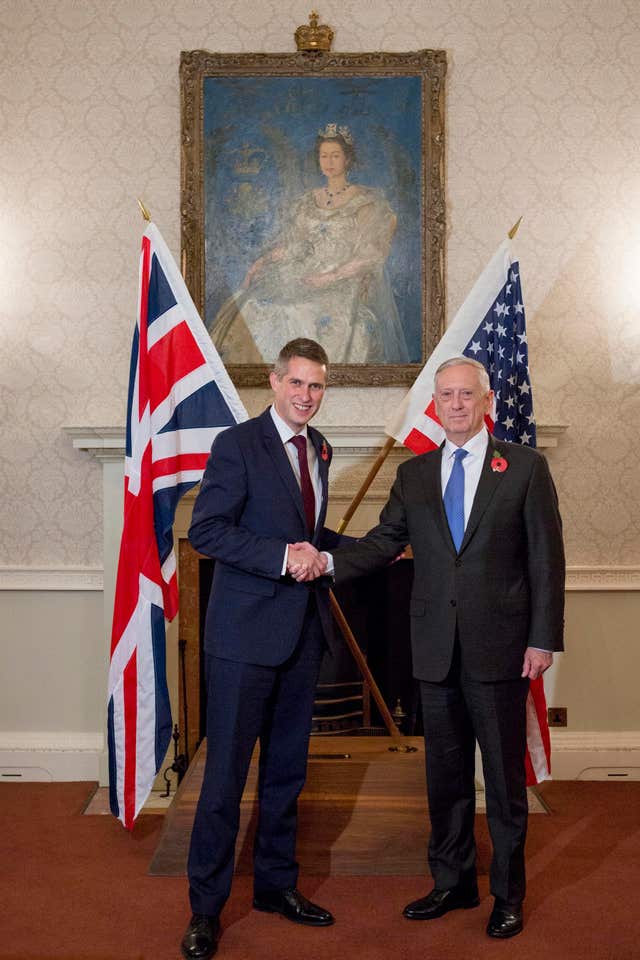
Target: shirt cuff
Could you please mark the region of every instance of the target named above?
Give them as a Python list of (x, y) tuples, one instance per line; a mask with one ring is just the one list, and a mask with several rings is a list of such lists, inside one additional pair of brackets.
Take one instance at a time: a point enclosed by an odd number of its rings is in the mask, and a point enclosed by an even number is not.
[(322, 551), (321, 555), (325, 557), (327, 562), (327, 568), (324, 575), (334, 576), (334, 562), (332, 554), (326, 551)]

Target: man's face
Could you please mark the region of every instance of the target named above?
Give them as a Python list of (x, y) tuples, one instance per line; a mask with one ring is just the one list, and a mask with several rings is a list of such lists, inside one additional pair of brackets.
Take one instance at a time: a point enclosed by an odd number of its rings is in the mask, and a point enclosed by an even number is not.
[(319, 409), (324, 395), (326, 380), (326, 366), (301, 357), (292, 357), (282, 378), (273, 371), (270, 375), (270, 384), (274, 394), (274, 406), (278, 414), (296, 434), (309, 422)]
[(479, 380), (478, 371), (465, 363), (443, 369), (436, 379), (434, 398), (437, 413), (448, 439), (457, 446), (461, 446), (481, 430), (485, 415), (491, 411), (493, 399), (493, 391), (484, 392)]

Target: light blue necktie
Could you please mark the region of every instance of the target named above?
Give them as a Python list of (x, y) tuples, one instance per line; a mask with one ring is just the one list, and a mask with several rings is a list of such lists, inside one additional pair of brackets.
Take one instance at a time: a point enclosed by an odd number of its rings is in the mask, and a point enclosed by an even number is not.
[(464, 469), (462, 461), (467, 454), (466, 450), (460, 448), (455, 451), (453, 467), (445, 490), (443, 500), (450, 530), (455, 547), (458, 552), (464, 536), (465, 523), (464, 518), (464, 494), (465, 486)]

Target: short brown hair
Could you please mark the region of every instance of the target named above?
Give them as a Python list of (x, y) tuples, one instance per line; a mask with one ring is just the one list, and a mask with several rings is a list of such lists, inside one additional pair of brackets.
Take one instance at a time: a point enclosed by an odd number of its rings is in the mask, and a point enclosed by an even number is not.
[(285, 374), (288, 368), (289, 361), (295, 357), (300, 357), (322, 365), (326, 368), (328, 375), (329, 361), (326, 352), (320, 344), (313, 340), (306, 338), (297, 338), (285, 344), (280, 351), (274, 365), (274, 371), (279, 378)]

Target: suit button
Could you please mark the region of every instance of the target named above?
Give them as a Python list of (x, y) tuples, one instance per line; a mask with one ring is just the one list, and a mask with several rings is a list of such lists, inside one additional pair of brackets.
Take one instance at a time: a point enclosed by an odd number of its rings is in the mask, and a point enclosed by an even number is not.
[(462, 561), (460, 559), (456, 559), (455, 562), (455, 567), (459, 567), (462, 565)]
[(456, 601), (455, 599), (451, 599), (450, 601), (450, 605), (453, 607), (456, 607)]

